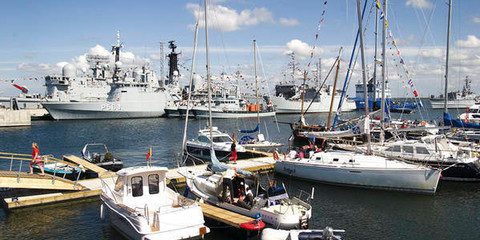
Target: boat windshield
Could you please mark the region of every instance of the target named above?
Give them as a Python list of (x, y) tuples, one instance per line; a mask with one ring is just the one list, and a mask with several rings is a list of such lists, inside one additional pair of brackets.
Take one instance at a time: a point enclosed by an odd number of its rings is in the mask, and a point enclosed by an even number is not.
[(213, 142), (217, 143), (224, 142), (232, 142), (232, 141), (229, 136), (216, 136), (218, 137), (213, 137)]

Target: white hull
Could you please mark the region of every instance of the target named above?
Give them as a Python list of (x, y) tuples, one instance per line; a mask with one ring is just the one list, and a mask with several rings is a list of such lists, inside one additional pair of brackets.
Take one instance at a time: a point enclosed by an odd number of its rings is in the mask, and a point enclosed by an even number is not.
[[(111, 202), (102, 198), (104, 201), (105, 210), (109, 217), (112, 226), (124, 235), (131, 239), (172, 239), (201, 239), (199, 228), (205, 227), (203, 223), (177, 229), (172, 229), (168, 231), (144, 232), (138, 232), (127, 220), (127, 218), (135, 224), (142, 225), (140, 217), (137, 222), (131, 218), (131, 213), (128, 211), (119, 207)], [(201, 216), (201, 208), (199, 207), (195, 209), (185, 211), (185, 210), (173, 212), (160, 216), (160, 227), (167, 224), (173, 226), (176, 224), (170, 221), (173, 219), (177, 219), (179, 214), (186, 216)]]
[(166, 179), (165, 175), (168, 169), (159, 167), (132, 167), (118, 171), (116, 183), (113, 178), (101, 179), (102, 183), (102, 192), (100, 197), (103, 202), (100, 210), (102, 219), (108, 213), (112, 226), (114, 227), (129, 238), (134, 239), (184, 239), (199, 238), (210, 231), (204, 224), (204, 220), (202, 210), (193, 200), (187, 199), (172, 190), (166, 186)]
[[(275, 108), (276, 113), (301, 113), (301, 107), (302, 103), (301, 100), (294, 101), (292, 100), (286, 100), (285, 98), (273, 96), (271, 99), (274, 105), (274, 110)], [(327, 95), (318, 96), (320, 100), (312, 103), (312, 104), (308, 110), (308, 113), (320, 113), (329, 112), (330, 108), (331, 97)], [(341, 111), (345, 112), (346, 111), (354, 111), (356, 108), (355, 102), (347, 99), (344, 102), (342, 106)], [(334, 111), (338, 110), (337, 109), (340, 98), (340, 96), (336, 96), (334, 99), (334, 105), (332, 109)], [(304, 112), (309, 105), (310, 105), (310, 101), (304, 101)]]
[(335, 157), (333, 161), (327, 160), (326, 161), (309, 159), (282, 160), (275, 163), (275, 171), (279, 173), (303, 179), (341, 185), (345, 185), (370, 188), (430, 194), (434, 194), (436, 190), (440, 175), (440, 170), (436, 170), (420, 167), (415, 168), (406, 166), (407, 164), (402, 163), (392, 160), (386, 160), (381, 163), (380, 157), (368, 156), (370, 163), (362, 164), (363, 159), (355, 158), (355, 153), (350, 153), (354, 162), (343, 161), (339, 155), (340, 160)]
[[(455, 100), (447, 101), (447, 108), (452, 108), (465, 109), (475, 104), (477, 100), (473, 99), (464, 99), (462, 100)], [(444, 100), (442, 99), (430, 99), (431, 105), (433, 109), (443, 109), (444, 107)]]
[[(278, 228), (287, 229), (300, 228), (300, 219), (304, 222), (308, 222), (308, 220), (311, 216), (311, 206), (301, 202), (305, 205), (298, 203), (296, 199), (291, 202), (294, 204), (285, 205), (281, 204), (268, 207), (259, 206), (255, 205), (250, 209), (243, 208), (229, 203), (220, 202), (217, 197), (212, 195), (212, 193), (205, 193), (209, 191), (205, 188), (212, 188), (212, 183), (209, 181), (208, 176), (187, 175), (186, 178), (187, 184), (190, 188), (191, 192), (197, 197), (202, 199), (210, 204), (250, 217), (255, 218), (256, 214), (259, 213), (262, 221)], [(214, 191), (221, 191), (221, 182), (219, 185), (215, 185), (217, 189)]]
[[(239, 111), (225, 111), (217, 109), (212, 109), (212, 118), (221, 119), (243, 118), (255, 118), (257, 117), (257, 112)], [(194, 108), (193, 111), (196, 118), (207, 118), (209, 117), (209, 113), (208, 109), (201, 107), (203, 108)], [(260, 112), (258, 115), (260, 117), (273, 117), (275, 116), (275, 112), (271, 111), (273, 112)]]
[(120, 101), (116, 102), (109, 101), (95, 102), (46, 102), (41, 104), (45, 107), (55, 120), (91, 119), (114, 119), (137, 118), (144, 118), (161, 117), (166, 112), (164, 111), (166, 100), (166, 94), (162, 94), (155, 98), (144, 101), (132, 101), (124, 102)]

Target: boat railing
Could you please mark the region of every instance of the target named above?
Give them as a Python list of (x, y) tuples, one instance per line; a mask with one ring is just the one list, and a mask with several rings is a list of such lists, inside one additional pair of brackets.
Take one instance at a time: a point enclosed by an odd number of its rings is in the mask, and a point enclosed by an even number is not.
[[(10, 172), (14, 172), (15, 161), (21, 161), (18, 165), (18, 171), (15, 170), (17, 173), (17, 183), (19, 183), (21, 179), (21, 175), (23, 167), (24, 161), (28, 162), (32, 161), (31, 155), (29, 154), (12, 153), (0, 152), (0, 159), (10, 160), (9, 169)], [(51, 154), (46, 154), (48, 155), (41, 155), (40, 157), (42, 160), (44, 165), (49, 162), (54, 163), (55, 168), (52, 177), (52, 184), (54, 184), (57, 176), (56, 173), (56, 168), (59, 163), (65, 164), (74, 168), (74, 169), (79, 167), (78, 166), (72, 163), (67, 162), (56, 158)], [(79, 175), (75, 181), (74, 184), (73, 188), (76, 188), (79, 179), (80, 173), (79, 171)]]
[[(113, 198), (114, 202), (118, 204), (119, 203), (120, 203), (117, 198), (114, 192), (110, 187), (105, 181), (101, 175), (99, 178), (101, 182), (102, 188), (102, 192), (104, 189), (106, 193), (108, 191)], [(110, 177), (112, 182), (115, 183), (115, 178), (114, 180), (113, 174), (109, 174)]]

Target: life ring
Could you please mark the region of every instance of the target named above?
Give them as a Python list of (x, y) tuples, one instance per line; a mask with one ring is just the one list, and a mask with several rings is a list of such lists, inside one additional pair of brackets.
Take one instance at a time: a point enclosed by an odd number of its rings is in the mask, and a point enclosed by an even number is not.
[(120, 101), (120, 99), (118, 96), (116, 100), (118, 101), (116, 102)]
[(274, 151), (272, 155), (273, 155), (273, 159), (276, 161), (279, 160), (279, 156), (277, 151)]
[(224, 111), (228, 110), (227, 109), (225, 106), (221, 109)]
[(426, 121), (421, 121), (421, 126), (425, 127), (426, 125)]

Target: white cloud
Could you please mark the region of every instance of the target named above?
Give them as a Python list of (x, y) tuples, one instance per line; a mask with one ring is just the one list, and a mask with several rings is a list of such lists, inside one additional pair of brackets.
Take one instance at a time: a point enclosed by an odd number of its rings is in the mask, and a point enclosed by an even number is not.
[(480, 17), (473, 17), (472, 20), (474, 23), (480, 23)]
[(444, 54), (444, 50), (439, 48), (432, 48), (428, 49), (425, 49), (420, 52), (420, 56), (423, 58), (439, 58), (443, 56)]
[(300, 25), (300, 22), (296, 19), (290, 19), (284, 18), (280, 18), (279, 22), (280, 22), (281, 25), (286, 26), (295, 26)]
[(455, 45), (459, 47), (472, 48), (476, 48), (480, 47), (480, 39), (473, 35), (468, 35), (467, 40), (457, 40), (455, 43)]
[[(288, 50), (284, 51), (284, 54), (289, 54), (293, 52), (298, 59), (304, 59), (309, 56), (310, 56), (313, 47), (308, 45), (308, 44), (297, 39), (293, 39), (286, 44)], [(317, 56), (323, 53), (323, 50), (319, 48), (315, 48), (314, 52), (313, 52), (315, 56)]]
[[(273, 13), (265, 8), (260, 8), (248, 9), (242, 10), (239, 14), (235, 9), (231, 9), (227, 7), (220, 5), (215, 5), (211, 4), (208, 8), (208, 19), (209, 26), (214, 28), (222, 32), (235, 31), (245, 26), (251, 26), (256, 25), (263, 22), (273, 22)], [(199, 4), (195, 4), (190, 3), (186, 5), (186, 8), (190, 10), (196, 19), (199, 19), (199, 26), (204, 28), (204, 11)]]
[(428, 8), (432, 8), (433, 6), (433, 5), (430, 1), (426, 0), (409, 0), (407, 1), (406, 2), (406, 6), (411, 6), (415, 8), (421, 8), (419, 9)]

